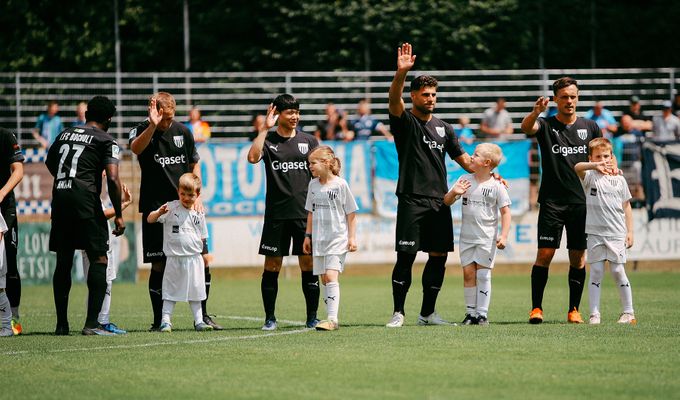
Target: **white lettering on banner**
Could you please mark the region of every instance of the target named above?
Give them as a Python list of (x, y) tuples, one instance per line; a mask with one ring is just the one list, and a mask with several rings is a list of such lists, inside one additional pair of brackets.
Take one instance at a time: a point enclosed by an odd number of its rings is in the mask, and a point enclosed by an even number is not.
[[(249, 151), (249, 147), (243, 147), (240, 152), (238, 159), (239, 161), (237, 165), (237, 178), (240, 191), (243, 197), (248, 198), (255, 198), (262, 189), (263, 185), (262, 169), (259, 164), (257, 165), (250, 164), (247, 160), (247, 156)], [(248, 174), (249, 170), (252, 170), (252, 179), (249, 180)]]
[(197, 146), (197, 151), (199, 154), (201, 167), (202, 181), (201, 198), (204, 204), (210, 202), (214, 197), (216, 190), (217, 178), (215, 162), (211, 151), (208, 146)]
[(264, 214), (265, 208), (265, 202), (261, 200), (244, 200), (236, 202), (231, 201), (229, 202), (220, 202), (207, 205), (206, 206), (208, 210), (208, 214), (221, 215), (233, 215), (231, 214), (241, 215)]
[(570, 154), (587, 154), (587, 145), (577, 146), (561, 146), (554, 144), (551, 149), (554, 154), (560, 154), (565, 157)]
[[(233, 172), (234, 171), (233, 164), (234, 162), (238, 162), (237, 148), (231, 147), (220, 146), (215, 148), (214, 146), (216, 162), (221, 165), (222, 194), (222, 198), (226, 200), (232, 199), (234, 195), (233, 190), (234, 181)], [(246, 162), (245, 158), (243, 161)]]

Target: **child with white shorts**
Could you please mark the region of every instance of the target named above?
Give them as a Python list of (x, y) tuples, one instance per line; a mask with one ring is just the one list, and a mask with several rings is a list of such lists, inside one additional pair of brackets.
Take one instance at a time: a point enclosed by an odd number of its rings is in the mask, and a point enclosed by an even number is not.
[(339, 174), (341, 166), (332, 149), (327, 146), (319, 146), (312, 151), (308, 158), (313, 179), (309, 183), (305, 207), (308, 212), (306, 232), (303, 247), (304, 254), (313, 254), (313, 274), (319, 275), (324, 286), (323, 298), (327, 308), (328, 318), (316, 325), (316, 330), (329, 331), (338, 329), (338, 313), (340, 298), (339, 274), (343, 272), (347, 252), (356, 251), (356, 212), (358, 207), (347, 183)]
[[(504, 184), (492, 177), (491, 172), (500, 162), (503, 156), (501, 148), (497, 144), (483, 143), (477, 145), (471, 159), (470, 168), (474, 173), (461, 176), (444, 198), (444, 204), (451, 205), (462, 196), (462, 220), (459, 244), (459, 250), (464, 279), (464, 295), (466, 307), (466, 313), (462, 325), (488, 325), (488, 314), (491, 292), (491, 271), (494, 266), (496, 249), (505, 249), (511, 220), (510, 206), (511, 202)], [(498, 237), (499, 212), (500, 212), (501, 232)]]
[(206, 241), (208, 233), (204, 214), (192, 209), (200, 193), (201, 181), (199, 177), (192, 173), (185, 173), (179, 178), (178, 189), (179, 200), (170, 201), (148, 215), (148, 223), (162, 222), (163, 226), (163, 250), (167, 258), (162, 284), (163, 305), (160, 332), (172, 332), (171, 318), (176, 302), (180, 301), (189, 303), (194, 319), (194, 327), (196, 331), (210, 331), (214, 328), (203, 321), (201, 301), (206, 299), (204, 264), (202, 254), (206, 248)]
[(600, 324), (601, 318), (599, 309), (602, 279), (604, 275), (604, 263), (608, 261), (612, 275), (618, 287), (622, 311), (617, 323), (626, 324), (636, 324), (632, 301), (632, 291), (624, 268), (627, 258), (626, 250), (633, 246), (633, 232), (632, 211), (630, 203), (631, 196), (626, 179), (616, 172), (616, 161), (613, 156), (611, 142), (604, 138), (598, 138), (591, 141), (588, 146), (589, 162), (579, 162), (574, 168), (582, 183), (585, 192), (587, 209), (586, 220), (587, 246), (587, 260), (590, 265), (589, 300), (590, 312), (589, 324)]
[(9, 337), (14, 335), (11, 322), (12, 320), (12, 315), (9, 300), (6, 293), (7, 257), (6, 257), (4, 240), (6, 240), (4, 236), (8, 229), (6, 222), (0, 212), (0, 337)]

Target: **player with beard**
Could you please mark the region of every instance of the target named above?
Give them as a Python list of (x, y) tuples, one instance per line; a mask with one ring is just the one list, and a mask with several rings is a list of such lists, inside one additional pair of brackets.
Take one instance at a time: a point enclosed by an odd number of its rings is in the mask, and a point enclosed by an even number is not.
[[(163, 301), (162, 294), (162, 284), (166, 259), (163, 249), (163, 224), (151, 224), (147, 222), (147, 215), (169, 201), (178, 200), (178, 180), (184, 173), (192, 172), (200, 178), (199, 156), (197, 152), (193, 136), (185, 125), (175, 121), (176, 102), (173, 96), (166, 92), (159, 92), (150, 98), (148, 109), (148, 118), (130, 131), (129, 138), (130, 149), (137, 155), (142, 174), (140, 188), (139, 210), (143, 215), (142, 225), (143, 245), (143, 262), (152, 264), (149, 279), (149, 291), (154, 317), (150, 331), (158, 331), (161, 323)], [(205, 277), (206, 293), (209, 297), (211, 276), (208, 264), (208, 252), (207, 245), (203, 252), (205, 265)], [(202, 303), (203, 321), (217, 330), (224, 329), (207, 314), (207, 298)], [(196, 210), (203, 213), (203, 207), (199, 197), (196, 203)]]
[[(305, 324), (309, 328), (314, 328), (320, 322), (316, 317), (320, 292), (318, 276), (314, 276), (312, 256), (303, 252), (307, 218), (305, 207), (308, 186), (311, 179), (311, 173), (308, 167), (307, 154), (319, 145), (317, 139), (313, 136), (296, 130), (300, 119), (299, 102), (288, 93), (276, 97), (268, 109), (264, 124), (260, 129), (249, 150), (248, 161), (254, 164), (263, 161), (266, 173), (266, 203), (263, 230), (258, 253), (265, 256), (261, 287), (265, 313), (265, 322), (261, 330), (269, 331), (277, 329), (275, 307), (278, 290), (278, 276), (282, 266), (283, 257), (289, 255), (292, 240), (292, 254), (297, 255), (301, 273), (302, 290), (305, 298), (307, 315)], [(276, 123), (278, 128), (273, 132), (268, 132)]]
[(418, 251), (428, 252), (429, 256), (422, 275), (423, 299), (420, 314), (417, 321), (418, 325), (443, 325), (448, 323), (440, 318), (435, 311), (435, 303), (444, 279), (447, 253), (453, 251), (453, 228), (450, 207), (443, 203), (443, 199), (448, 190), (445, 157), (445, 152), (464, 169), (470, 173), (471, 158), (461, 147), (450, 125), (432, 115), (435, 108), (438, 82), (434, 77), (424, 75), (416, 78), (411, 82), (410, 93), (413, 108), (406, 110), (402, 94), (407, 73), (413, 66), (416, 58), (409, 43), (405, 43), (398, 49), (397, 70), (389, 90), (389, 106), (390, 130), (393, 134), (399, 161), (399, 176), (396, 193), (398, 198), (396, 241), (397, 260), (392, 273), (392, 283), (394, 308), (392, 318), (386, 327), (401, 327), (404, 322), (404, 304), (411, 282), (413, 264)]
[(538, 251), (531, 275), (532, 297), (532, 308), (530, 312), (529, 323), (538, 324), (543, 322), (542, 300), (548, 277), (548, 270), (556, 249), (560, 247), (562, 232), (566, 228), (570, 267), (568, 275), (569, 291), (569, 303), (567, 319), (571, 323), (584, 323), (578, 310), (585, 280), (585, 250), (587, 246), (585, 229), (586, 215), (586, 200), (579, 178), (574, 170), (576, 163), (588, 161), (588, 144), (593, 139), (602, 136), (601, 130), (594, 121), (577, 117), (576, 108), (579, 98), (579, 90), (577, 80), (569, 77), (564, 77), (555, 81), (552, 86), (555, 102), (557, 106), (557, 115), (545, 118), (538, 116), (548, 108), (550, 97), (539, 97), (532, 110), (522, 121), (521, 128), (528, 136), (536, 136), (540, 148), (542, 175), (538, 199), (540, 204), (537, 229), (538, 239)]

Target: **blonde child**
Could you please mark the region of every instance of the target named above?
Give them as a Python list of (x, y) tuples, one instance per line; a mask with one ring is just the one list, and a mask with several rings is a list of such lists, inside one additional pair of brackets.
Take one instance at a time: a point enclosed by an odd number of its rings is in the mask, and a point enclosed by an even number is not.
[(633, 245), (633, 232), (632, 211), (630, 203), (631, 195), (625, 178), (614, 172), (617, 168), (612, 152), (611, 142), (603, 137), (590, 141), (588, 148), (589, 162), (581, 162), (575, 165), (574, 169), (581, 180), (586, 196), (587, 213), (586, 217), (587, 249), (587, 260), (590, 264), (589, 303), (590, 307), (589, 324), (600, 324), (600, 314), (599, 307), (601, 290), (600, 286), (604, 273), (605, 260), (609, 262), (611, 272), (618, 287), (622, 310), (618, 323), (625, 324), (635, 324), (636, 320), (633, 308), (631, 287), (624, 268), (626, 261), (626, 249)]
[(303, 248), (304, 254), (313, 254), (313, 274), (320, 275), (324, 288), (324, 300), (329, 318), (315, 326), (317, 330), (331, 331), (338, 329), (338, 312), (340, 297), (339, 274), (343, 271), (347, 252), (356, 251), (356, 211), (358, 207), (346, 181), (339, 176), (341, 164), (329, 146), (319, 146), (311, 152), (308, 158), (313, 179), (309, 183), (305, 207), (307, 211), (307, 224)]
[(0, 337), (7, 337), (15, 335), (12, 329), (12, 314), (8, 297), (5, 291), (6, 287), (7, 261), (5, 250), (5, 243), (3, 242), (5, 234), (8, 230), (7, 225), (1, 213), (0, 214)]
[(171, 318), (176, 302), (181, 301), (188, 301), (194, 317), (194, 327), (196, 331), (210, 331), (214, 328), (203, 321), (201, 301), (206, 299), (203, 252), (208, 234), (204, 214), (192, 209), (200, 193), (201, 181), (199, 177), (192, 173), (185, 173), (179, 178), (178, 189), (179, 200), (170, 201), (149, 214), (147, 221), (151, 223), (159, 222), (163, 223), (163, 250), (166, 255), (167, 259), (162, 285), (163, 305), (160, 332), (172, 332)]
[[(474, 172), (462, 176), (444, 198), (444, 204), (451, 205), (462, 196), (462, 219), (459, 249), (464, 278), (464, 295), (466, 307), (466, 314), (462, 324), (467, 325), (488, 325), (488, 314), (491, 292), (491, 271), (494, 266), (496, 249), (505, 249), (511, 220), (510, 207), (511, 202), (504, 184), (492, 177), (491, 172), (500, 162), (503, 156), (500, 146), (490, 143), (478, 144), (471, 158), (470, 169)], [(499, 211), (500, 211), (501, 233), (498, 237), (498, 228)]]

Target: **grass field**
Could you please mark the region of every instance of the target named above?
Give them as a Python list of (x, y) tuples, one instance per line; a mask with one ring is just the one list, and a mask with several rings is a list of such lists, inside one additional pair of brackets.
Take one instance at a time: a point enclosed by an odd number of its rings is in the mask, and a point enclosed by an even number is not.
[[(415, 325), (421, 294), (418, 269), (407, 303), (407, 326), (397, 330), (383, 327), (391, 315), (391, 289), (387, 276), (346, 276), (342, 278), (341, 329), (333, 333), (303, 330), (304, 306), (298, 278), (280, 280), (277, 316), (284, 327), (270, 334), (261, 331), (262, 318), (259, 279), (214, 280), (209, 309), (227, 329), (221, 332), (194, 333), (188, 305), (179, 303), (173, 320), (175, 329), (171, 334), (149, 333), (150, 309), (145, 283), (114, 285), (112, 320), (133, 332), (119, 337), (83, 337), (77, 331), (84, 319), (85, 286), (75, 284), (71, 294), (70, 320), (73, 331), (70, 337), (52, 336), (55, 322), (51, 287), (25, 287), (22, 299), (23, 321), (27, 335), (0, 340), (0, 372), (4, 383), (0, 398), (30, 399), (35, 398), (153, 398), (294, 399), (305, 398), (352, 399), (426, 399), (476, 398), (567, 399), (579, 398), (616, 399), (655, 399), (680, 398), (680, 311), (680, 272), (630, 272), (638, 326), (621, 326), (615, 323), (619, 313), (618, 294), (609, 275), (603, 282), (602, 326), (566, 325), (567, 287), (566, 274), (552, 273), (545, 296), (546, 323), (536, 326), (527, 324), (530, 294), (528, 274), (494, 275), (489, 327), (419, 327)], [(458, 271), (447, 277), (437, 308), (444, 318), (458, 321), (463, 318), (462, 280)], [(587, 311), (587, 292), (581, 306)], [(320, 315), (326, 311), (321, 303)]]

